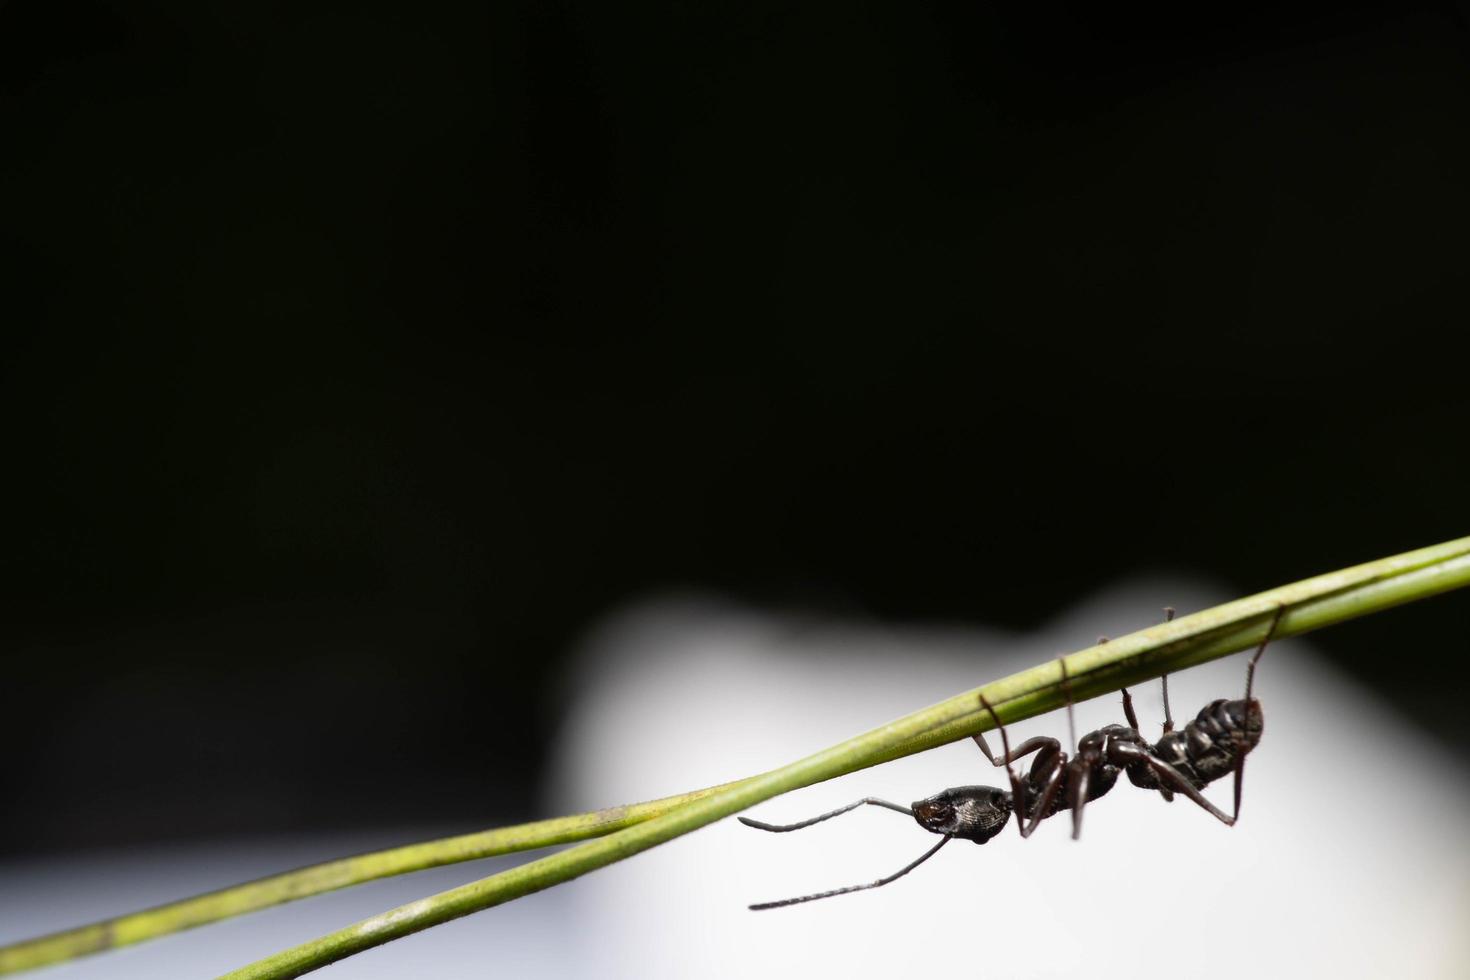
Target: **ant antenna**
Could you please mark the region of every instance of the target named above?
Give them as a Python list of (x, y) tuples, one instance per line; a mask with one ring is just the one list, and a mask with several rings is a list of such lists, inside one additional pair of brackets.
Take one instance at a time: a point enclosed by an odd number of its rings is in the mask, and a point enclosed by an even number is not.
[(879, 806), (913, 817), (914, 813), (911, 808), (877, 798), (868, 797), (807, 820), (787, 825), (778, 825), (761, 822), (742, 816), (736, 818), (742, 823), (753, 828), (776, 833), (790, 832), (808, 827), (848, 812), (864, 804)]
[[(1168, 675), (1164, 674), (1161, 678), (1165, 719), (1163, 725), (1163, 731), (1166, 735), (1174, 730), (1174, 724), (1170, 708), (1167, 679)], [(1175, 615), (1174, 607), (1167, 606), (1163, 609), (1166, 623), (1172, 621)]]
[[(782, 900), (753, 904), (748, 909), (756, 911), (783, 907), (868, 889), (876, 888), (890, 883), (907, 874), (930, 858), (952, 839), (952, 835), (944, 835), (939, 842), (917, 859), (893, 874), (869, 883), (845, 887), (823, 892)], [(760, 826), (742, 818), (745, 823), (755, 826)], [(823, 819), (834, 814), (829, 814), (817, 819)], [(849, 807), (837, 812), (845, 812)]]
[(1278, 606), (1266, 633), (1257, 649), (1248, 663), (1245, 698), (1248, 705), (1251, 698), (1254, 671), (1267, 646), (1273, 638), (1286, 609), (1285, 604)]

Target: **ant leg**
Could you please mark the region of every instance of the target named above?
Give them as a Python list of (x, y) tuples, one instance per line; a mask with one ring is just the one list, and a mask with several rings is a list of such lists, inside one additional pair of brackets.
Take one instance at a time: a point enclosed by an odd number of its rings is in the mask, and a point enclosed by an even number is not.
[[(1135, 712), (1132, 698), (1130, 693), (1126, 687), (1121, 688), (1122, 700), (1122, 705), (1125, 716), (1130, 726), (1136, 731), (1139, 729), (1139, 723)], [(1105, 637), (1099, 637), (1098, 643), (1100, 645), (1107, 642), (1109, 638)]]
[(1254, 671), (1267, 646), (1274, 636), (1286, 609), (1285, 605), (1279, 604), (1266, 634), (1248, 663), (1245, 697), (1248, 703), (1251, 699)]
[(805, 828), (843, 814), (865, 804), (883, 807), (912, 817), (914, 814), (911, 808), (880, 799), (868, 797), (810, 819), (789, 825), (778, 825), (761, 822), (742, 816), (736, 818), (743, 824), (758, 829), (777, 833), (794, 831)]
[(1068, 800), (1072, 813), (1072, 840), (1079, 840), (1081, 832), (1083, 813), (1087, 800), (1087, 793), (1092, 767), (1082, 760), (1078, 759), (1071, 764), (1067, 790)]
[[(1072, 812), (1072, 840), (1079, 840), (1092, 766), (1079, 758), (1066, 767), (1068, 773), (1067, 800)], [(1068, 672), (1064, 658), (1059, 658), (1062, 687), (1066, 698), (1070, 733), (1075, 756), (1077, 751), (1076, 726)], [(1125, 693), (1127, 707), (1131, 712), (1131, 698)], [(1105, 636), (1099, 642), (1106, 642)]]
[[(1175, 730), (1170, 704), (1168, 688), (1168, 677), (1167, 673), (1161, 676), (1161, 683), (1163, 706), (1165, 717), (1162, 727), (1164, 736)], [(1163, 609), (1166, 624), (1174, 619), (1175, 611), (1174, 607), (1167, 606)], [(1165, 802), (1172, 802), (1173, 794), (1167, 787), (1160, 787), (1159, 791)]]
[[(1168, 674), (1161, 675), (1161, 681), (1165, 719), (1163, 723), (1163, 733), (1167, 734), (1173, 731), (1175, 726), (1172, 717), (1168, 692)], [(1135, 731), (1141, 731), (1139, 722), (1135, 713), (1132, 698), (1127, 689), (1122, 688), (1124, 714), (1129, 724)], [(1171, 622), (1175, 615), (1175, 609), (1171, 607), (1164, 607), (1165, 622)]]
[[(1270, 625), (1260, 644), (1248, 663), (1245, 695), (1246, 715), (1248, 720), (1251, 710), (1253, 677), (1256, 666), (1273, 637), (1285, 611), (1285, 605), (1278, 606)], [(1237, 756), (1233, 784), (1234, 819), (1238, 820), (1242, 797), (1244, 769), (1248, 750), (1242, 738), (1237, 745)]]
[[(1038, 798), (1030, 820), (1019, 828), (1023, 838), (1029, 838), (1041, 821), (1049, 815), (1064, 778), (1068, 772), (1067, 755), (1057, 748), (1053, 758), (1049, 752), (1038, 755), (1029, 776), (1032, 786), (1046, 778), (1045, 786)], [(1058, 658), (1062, 684), (1067, 703), (1071, 739), (1075, 751), (1076, 743), (1075, 719), (1065, 658)], [(1014, 796), (1017, 801), (1018, 824), (1022, 823), (1021, 794), (1018, 789)], [(1055, 747), (1056, 739), (1045, 739)]]
[[(1025, 839), (1032, 835), (1041, 821), (1049, 815), (1067, 769), (1066, 764), (1066, 755), (1060, 755), (1059, 763), (1051, 773), (1033, 811), (1030, 822), (1021, 831), (1021, 836)], [(1021, 812), (1018, 807), (1018, 819)], [(1033, 779), (1036, 774), (1033, 769)]]
[(1153, 756), (1142, 746), (1124, 742), (1114, 742), (1109, 746), (1108, 761), (1114, 765), (1124, 768), (1132, 764), (1141, 763), (1148, 765), (1159, 778), (1173, 784), (1175, 791), (1183, 794), (1209, 813), (1228, 826), (1234, 826), (1236, 817), (1223, 812), (1202, 795), (1186, 777), (1166, 762)]
[(1122, 703), (1124, 713), (1130, 727), (1137, 731), (1139, 730), (1139, 722), (1135, 713), (1133, 702), (1130, 694), (1126, 688), (1122, 688), (1122, 695), (1123, 699)]
[[(1171, 712), (1168, 691), (1168, 675), (1164, 674), (1161, 678), (1161, 682), (1165, 717), (1163, 728), (1164, 734), (1171, 733), (1175, 728)], [(1172, 621), (1175, 615), (1175, 609), (1171, 607), (1164, 607), (1165, 623)]]
[[(1028, 755), (1050, 746), (1060, 750), (1060, 744), (1056, 739), (1043, 736), (1032, 737), (1022, 743), (1013, 751), (1008, 749), (999, 757), (995, 756), (990, 749), (982, 733), (976, 733), (971, 737), (994, 767), (1003, 767), (1009, 762), (1018, 761)], [(997, 723), (1002, 735), (1003, 749), (1007, 744), (1006, 734), (1003, 728)]]
[[(1005, 727), (988, 698), (982, 693), (979, 704), (991, 714), (991, 719), (1001, 734), (1001, 747), (1004, 753), (998, 761), (984, 737), (977, 731), (973, 737), (992, 765), (1003, 765), (1011, 781), (1011, 804), (1016, 810), (1016, 828), (1024, 839), (1032, 834), (1056, 794), (1055, 783), (1067, 758), (1061, 751), (1061, 743), (1055, 739), (1040, 735), (1027, 739), (1011, 751), (1010, 736), (1005, 735)], [(1030, 824), (1030, 830), (1026, 829), (1026, 789), (1029, 784), (1022, 781), (1010, 764), (1033, 753), (1039, 752), (1029, 769), (1033, 783), (1050, 776), (1050, 780)]]
[(1060, 749), (1060, 744), (1053, 738), (1041, 736), (1032, 737), (1020, 744), (1014, 751), (1010, 750), (1006, 729), (999, 719), (993, 707), (982, 692), (979, 698), (982, 707), (989, 713), (996, 728), (1000, 733), (1003, 746), (1003, 754), (999, 757), (995, 756), (985, 740), (982, 733), (975, 733), (972, 738), (990, 763), (996, 767), (1006, 766), (1044, 748)]
[(938, 843), (919, 858), (893, 874), (869, 883), (845, 887), (795, 898), (749, 905), (749, 910), (763, 910), (788, 906), (849, 893), (883, 886), (904, 876), (934, 855), (943, 846), (954, 838), (950, 835), (944, 835)]
[(1057, 660), (1061, 674), (1061, 684), (1066, 702), (1071, 743), (1075, 755), (1077, 748), (1077, 742), (1075, 718), (1068, 673), (1064, 656)]
[[(1134, 732), (1139, 732), (1140, 726), (1134, 710), (1132, 699), (1128, 691), (1123, 688), (1123, 708), (1127, 721)], [(1172, 801), (1172, 794), (1167, 788), (1160, 788), (1160, 792), (1166, 801)]]
[[(1029, 838), (1041, 821), (1047, 816), (1059, 790), (1066, 767), (1067, 755), (1060, 751), (1060, 744), (1054, 739), (1046, 737), (1036, 737), (1029, 740), (1015, 751), (1018, 756), (1040, 748), (1044, 749), (1037, 757), (1028, 778), (1030, 783), (1024, 782), (1007, 766), (1012, 786), (1012, 799), (1018, 830), (1023, 839)], [(1040, 783), (1044, 778), (1045, 786), (1038, 798), (1028, 824), (1025, 812), (1025, 803), (1028, 787)], [(1044, 743), (1027, 749), (1031, 743)], [(1003, 741), (1006, 736), (1002, 727)], [(980, 741), (978, 733), (975, 738)]]

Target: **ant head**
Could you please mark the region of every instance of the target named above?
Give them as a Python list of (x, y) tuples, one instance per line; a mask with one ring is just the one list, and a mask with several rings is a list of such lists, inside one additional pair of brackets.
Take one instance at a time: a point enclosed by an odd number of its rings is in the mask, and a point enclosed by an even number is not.
[(913, 804), (915, 820), (928, 831), (984, 843), (1003, 829), (1012, 811), (1012, 798), (1010, 793), (994, 787), (982, 786), (968, 786), (949, 789)]
[(1243, 705), (1244, 727), (1248, 734), (1254, 734), (1258, 739), (1263, 727), (1263, 713), (1260, 699), (1252, 698)]
[[(1236, 700), (1225, 702), (1217, 702), (1216, 716), (1210, 719), (1216, 730), (1234, 731), (1232, 737), (1238, 741), (1243, 741), (1247, 747), (1247, 751), (1258, 743), (1263, 732), (1264, 722), (1261, 703), (1256, 697), (1248, 700)], [(1201, 712), (1201, 719), (1205, 717), (1206, 712)]]
[(1223, 708), (1225, 713), (1236, 727), (1246, 730), (1259, 733), (1263, 727), (1263, 713), (1261, 703), (1259, 699), (1253, 697), (1248, 700), (1235, 700), (1218, 702)]

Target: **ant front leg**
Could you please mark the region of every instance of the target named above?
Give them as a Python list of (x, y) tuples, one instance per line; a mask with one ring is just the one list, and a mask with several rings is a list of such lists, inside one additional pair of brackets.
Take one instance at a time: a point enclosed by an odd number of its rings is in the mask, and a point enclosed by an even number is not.
[[(1065, 768), (1066, 757), (1056, 739), (1040, 735), (1023, 741), (1014, 751), (1010, 748), (1007, 731), (983, 692), (979, 697), (981, 704), (990, 715), (1001, 736), (1004, 754), (997, 759), (980, 732), (971, 737), (993, 766), (1006, 768), (1012, 788), (1012, 797), (1018, 830), (1023, 838), (1029, 838), (1049, 810), (1058, 792)], [(1033, 753), (1037, 753), (1027, 780), (1022, 780), (1012, 767), (1012, 763)], [(1045, 783), (1028, 825), (1026, 813), (1026, 801), (1029, 793), (1037, 784)]]
[[(1022, 839), (1029, 838), (1043, 819), (1050, 814), (1067, 772), (1065, 754), (1062, 754), (1057, 765), (1048, 778), (1038, 798), (1030, 821), (1021, 831)], [(1019, 795), (1016, 799), (1018, 822), (1022, 811)], [(1032, 778), (1033, 785), (1040, 780), (1033, 766)]]
[(983, 733), (975, 733), (972, 738), (990, 763), (997, 768), (1004, 767), (1011, 769), (1010, 764), (1020, 760), (1029, 755), (1047, 749), (1038, 756), (1033, 766), (1049, 768), (1054, 764), (1054, 759), (1061, 756), (1060, 743), (1056, 738), (1038, 736), (1027, 739), (1014, 750), (1009, 748), (1006, 732), (996, 716), (993, 709), (982, 694), (981, 698), (982, 706), (990, 712), (1001, 735), (1004, 752), (999, 758), (992, 752), (984, 738)]

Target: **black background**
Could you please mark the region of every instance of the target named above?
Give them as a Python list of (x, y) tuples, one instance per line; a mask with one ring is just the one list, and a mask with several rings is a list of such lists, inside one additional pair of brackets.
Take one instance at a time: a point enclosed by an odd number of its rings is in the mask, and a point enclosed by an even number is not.
[[(211, 835), (530, 816), (565, 659), (596, 618), (653, 589), (696, 586), (761, 603), (894, 620), (988, 621), (1025, 629), (1126, 572), (1191, 568), (1243, 593), (1467, 533), (1463, 333), (1470, 206), (1470, 30), (1454, 4), (1230, 5), (1207, 12), (1097, 4), (793, 4), (11, 2), (0, 8), (0, 248), (5, 280), (5, 669), (0, 681), (0, 851), (31, 853)], [(1317, 642), (1459, 746), (1468, 604), (1453, 596), (1327, 632)]]

